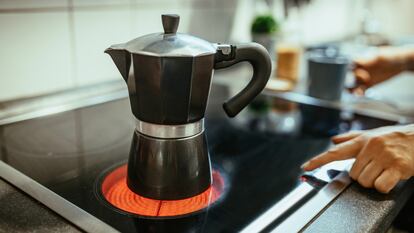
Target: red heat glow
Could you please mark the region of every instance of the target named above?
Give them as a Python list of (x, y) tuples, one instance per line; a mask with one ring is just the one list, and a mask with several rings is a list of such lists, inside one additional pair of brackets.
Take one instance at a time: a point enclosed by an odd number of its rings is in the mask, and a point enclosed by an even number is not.
[(126, 181), (127, 169), (127, 165), (122, 165), (111, 172), (103, 179), (101, 190), (105, 199), (114, 206), (124, 211), (143, 216), (161, 217), (182, 215), (194, 212), (205, 208), (216, 201), (222, 193), (224, 188), (224, 181), (219, 172), (215, 171), (212, 172), (213, 184), (207, 190), (200, 194), (189, 198), (178, 200), (157, 200), (144, 197), (132, 192), (128, 187)]

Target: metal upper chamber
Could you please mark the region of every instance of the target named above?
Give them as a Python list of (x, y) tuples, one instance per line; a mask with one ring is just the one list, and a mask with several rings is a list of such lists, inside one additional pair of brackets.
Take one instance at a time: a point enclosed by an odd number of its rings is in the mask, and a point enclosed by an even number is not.
[(130, 53), (161, 57), (192, 57), (215, 54), (217, 49), (211, 43), (196, 37), (187, 34), (177, 33), (179, 21), (179, 15), (163, 15), (162, 17), (164, 32), (162, 33), (154, 33), (137, 38), (130, 41), (125, 44), (125, 49)]
[(255, 43), (236, 45), (228, 45), (212, 44), (199, 38), (177, 32), (179, 21), (179, 15), (162, 15), (162, 21), (165, 33), (155, 33), (140, 37), (123, 44), (116, 44), (105, 50), (112, 58), (127, 84), (129, 92), (131, 107), (133, 113), (137, 119), (148, 123), (168, 125), (185, 124), (198, 121), (204, 117), (213, 70), (227, 67), (242, 61), (247, 61), (252, 64), (254, 71), (253, 78), (246, 88), (224, 104), (224, 109), (229, 116), (234, 116), (244, 108), (264, 87), (270, 75), (270, 61), (267, 51), (261, 46)]

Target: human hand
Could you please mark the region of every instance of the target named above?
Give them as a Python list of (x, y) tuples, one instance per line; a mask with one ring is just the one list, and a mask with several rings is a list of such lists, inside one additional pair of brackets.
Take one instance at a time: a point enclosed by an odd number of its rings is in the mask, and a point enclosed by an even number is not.
[(354, 62), (354, 68), (353, 72), (356, 80), (356, 85), (352, 88), (352, 92), (358, 95), (363, 95), (366, 89), (389, 79), (405, 70), (409, 69), (410, 61), (412, 55), (412, 51), (407, 49), (392, 47), (385, 47), (380, 49), (375, 57), (367, 59), (356, 59)]
[(376, 188), (379, 192), (386, 193), (393, 189), (400, 180), (405, 180), (414, 175), (414, 124), (412, 125), (383, 127), (371, 130), (361, 131), (355, 131), (333, 137), (332, 140), (337, 145), (325, 152), (311, 159), (302, 166), (304, 171), (310, 171), (322, 166), (333, 161), (355, 158), (356, 159), (349, 174), (351, 178), (355, 180), (364, 187), (369, 188)]

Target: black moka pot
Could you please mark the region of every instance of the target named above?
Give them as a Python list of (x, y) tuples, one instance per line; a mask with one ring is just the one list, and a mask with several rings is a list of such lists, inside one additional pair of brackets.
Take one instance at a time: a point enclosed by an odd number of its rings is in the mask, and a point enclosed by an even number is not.
[(211, 169), (206, 137), (204, 133), (204, 118), (213, 70), (228, 67), (240, 62), (247, 61), (253, 66), (253, 77), (246, 87), (235, 96), (223, 104), (224, 109), (228, 116), (232, 117), (236, 115), (263, 90), (270, 76), (271, 64), (269, 56), (265, 48), (258, 44), (252, 43), (236, 45), (212, 44), (199, 38), (177, 32), (179, 21), (179, 15), (162, 15), (162, 21), (165, 32), (151, 34), (134, 39), (124, 44), (116, 44), (105, 50), (112, 58), (128, 86), (129, 96), (132, 111), (137, 120), (137, 126), (133, 137), (128, 164), (128, 173), (127, 182), (128, 186), (133, 192), (146, 197), (155, 199), (172, 200), (190, 197), (203, 192), (211, 185)]

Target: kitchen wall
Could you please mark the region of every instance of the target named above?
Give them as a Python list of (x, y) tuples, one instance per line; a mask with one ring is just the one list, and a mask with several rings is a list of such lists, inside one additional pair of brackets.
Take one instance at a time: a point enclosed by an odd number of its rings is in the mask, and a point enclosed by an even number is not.
[[(109, 56), (102, 52), (111, 44), (125, 42), (140, 35), (163, 30), (159, 19), (162, 13), (177, 13), (181, 15), (179, 31), (188, 32), (214, 42), (243, 41), (250, 40), (250, 24), (256, 12), (263, 11), (263, 5), (259, 0), (35, 0), (0, 0), (0, 101), (33, 96), (85, 85), (121, 79)], [(363, 8), (360, 0), (313, 0), (312, 4), (296, 12), (296, 19), (287, 19), (286, 25), (296, 24), (300, 32), (300, 37), (303, 43), (312, 43), (343, 38), (358, 31)], [(414, 34), (412, 25), (414, 14), (409, 13), (409, 9), (414, 9), (414, 0), (379, 0), (372, 4), (373, 15), (378, 19), (382, 31), (389, 35), (404, 35)], [(282, 21), (281, 0), (274, 0), (272, 11)], [(393, 12), (398, 12), (399, 17), (395, 17)]]
[(226, 17), (235, 9), (233, 0), (221, 5), (218, 10), (216, 6), (219, 1), (189, 0), (36, 0), (0, 0), (0, 101), (48, 93), (79, 86), (120, 79), (118, 72), (108, 55), (102, 52), (112, 44), (126, 42), (133, 38), (149, 33), (162, 31), (161, 14), (166, 13), (178, 13), (181, 17), (179, 32), (187, 32), (191, 27), (193, 33), (211, 40), (227, 38), (229, 33), (215, 30), (214, 24), (223, 21), (220, 27), (227, 28), (231, 27), (232, 17)]

